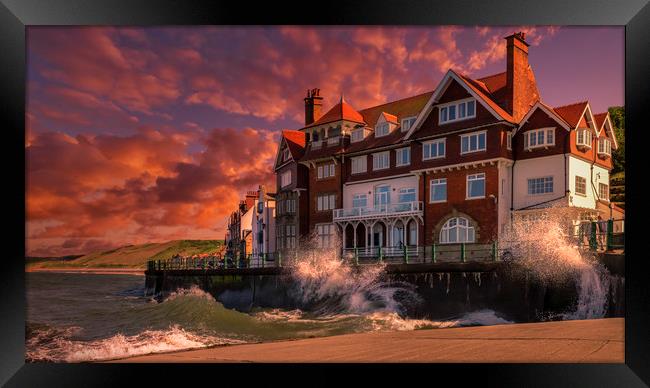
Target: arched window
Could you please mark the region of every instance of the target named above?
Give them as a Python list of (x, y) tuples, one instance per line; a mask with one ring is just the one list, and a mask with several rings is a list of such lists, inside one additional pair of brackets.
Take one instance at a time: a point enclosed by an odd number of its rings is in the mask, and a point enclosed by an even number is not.
[(469, 226), (469, 222), (466, 218), (460, 217), (456, 217), (448, 220), (443, 226), (440, 233), (440, 243), (471, 243), (475, 242), (475, 234), (474, 227)]

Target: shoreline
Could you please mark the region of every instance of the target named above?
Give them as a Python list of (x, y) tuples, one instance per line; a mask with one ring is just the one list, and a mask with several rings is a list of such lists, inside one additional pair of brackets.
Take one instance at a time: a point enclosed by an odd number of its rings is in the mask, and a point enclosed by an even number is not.
[(119, 275), (144, 276), (145, 269), (131, 268), (113, 268), (91, 267), (72, 267), (70, 268), (61, 267), (57, 268), (26, 268), (25, 273), (62, 273), (85, 274)]
[(511, 324), (423, 330), (358, 333), (324, 337), (231, 345), (144, 355), (106, 361), (110, 363), (181, 363), (194, 362), (239, 363), (243, 362), (264, 363), (291, 362), (308, 363), (356, 362), (360, 363), (383, 362), (506, 363), (624, 363), (624, 318), (605, 318), (601, 319)]

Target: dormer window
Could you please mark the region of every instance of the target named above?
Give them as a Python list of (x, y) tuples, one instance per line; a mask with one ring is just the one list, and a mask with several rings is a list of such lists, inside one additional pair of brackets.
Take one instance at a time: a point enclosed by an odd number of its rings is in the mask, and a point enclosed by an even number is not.
[(365, 129), (363, 128), (359, 128), (354, 130), (351, 132), (351, 142), (353, 143), (358, 142), (363, 140), (365, 136)]
[(388, 122), (384, 122), (377, 125), (375, 129), (375, 137), (380, 137), (388, 135), (389, 131), (389, 124)]
[(555, 128), (541, 128), (539, 129), (531, 130), (524, 133), (524, 149), (531, 150), (537, 148), (553, 146), (555, 144), (554, 141)]
[(592, 140), (592, 132), (588, 129), (578, 129), (576, 132), (576, 145), (580, 148), (591, 148)]
[(443, 124), (467, 119), (476, 117), (476, 106), (475, 99), (472, 98), (439, 105), (439, 124)]
[(599, 156), (603, 157), (607, 157), (611, 156), (611, 142), (609, 139), (605, 138), (600, 138), (598, 141), (598, 152)]
[(417, 118), (418, 117), (412, 116), (414, 117), (410, 117), (402, 119), (401, 124), (401, 131), (404, 132), (405, 132), (411, 129), (412, 126), (415, 122)]
[(282, 153), (282, 160), (283, 162), (289, 160), (290, 156), (289, 149), (285, 147)]

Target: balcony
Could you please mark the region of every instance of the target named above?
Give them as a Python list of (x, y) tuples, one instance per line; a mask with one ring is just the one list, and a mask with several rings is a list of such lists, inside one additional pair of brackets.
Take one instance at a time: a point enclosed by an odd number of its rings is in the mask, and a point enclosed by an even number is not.
[(334, 221), (355, 220), (392, 217), (409, 216), (413, 215), (418, 216), (422, 216), (423, 210), (423, 201), (414, 202), (391, 204), (381, 205), (373, 207), (340, 209), (335, 209), (333, 213)]

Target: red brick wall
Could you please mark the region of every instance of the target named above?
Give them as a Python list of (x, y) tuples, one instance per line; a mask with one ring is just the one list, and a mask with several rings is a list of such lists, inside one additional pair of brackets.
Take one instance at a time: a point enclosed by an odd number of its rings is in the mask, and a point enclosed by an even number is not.
[[(450, 172), (431, 173), (427, 174), (425, 203), (426, 221), (424, 233), (424, 241), (427, 246), (439, 241), (439, 229), (445, 220), (455, 215), (459, 216), (468, 215), (471, 221), (475, 222), (476, 238), (477, 243), (489, 243), (497, 236), (498, 226), (498, 208), (493, 199), (489, 197), (490, 193), (497, 196), (499, 183), (497, 166), (487, 166), (482, 168), (454, 170)], [(486, 195), (484, 199), (478, 199), (466, 200), (466, 175), (482, 172), (486, 174)], [(447, 178), (447, 201), (443, 203), (429, 203), (430, 189), (430, 179)]]
[(317, 179), (318, 166), (331, 163), (332, 162), (321, 163), (317, 163), (315, 167), (309, 169), (309, 233), (312, 232), (316, 224), (323, 223), (332, 223), (332, 211), (317, 211), (317, 198), (319, 194), (327, 194), (332, 193), (336, 194), (336, 208), (342, 208), (341, 177), (341, 164), (338, 160), (335, 166), (335, 177), (331, 177), (324, 179)]

